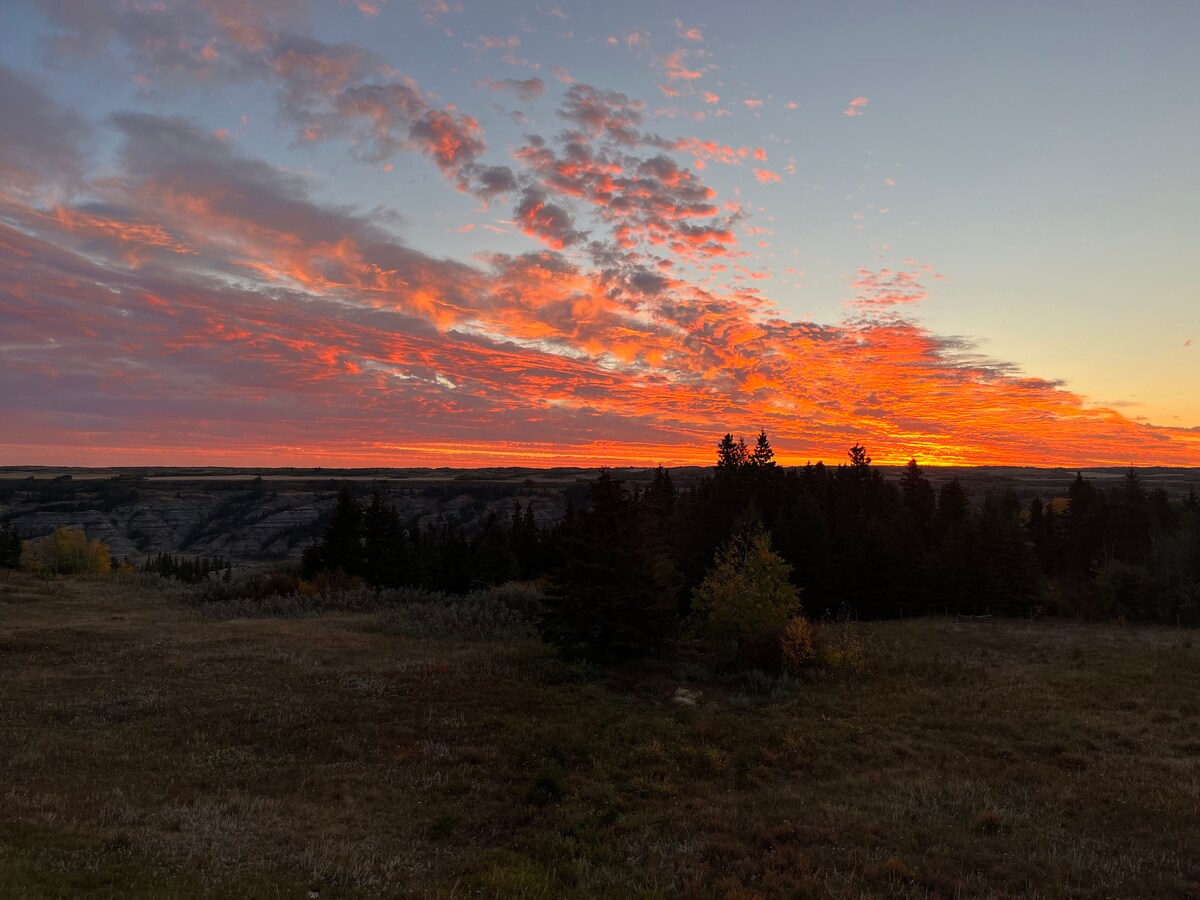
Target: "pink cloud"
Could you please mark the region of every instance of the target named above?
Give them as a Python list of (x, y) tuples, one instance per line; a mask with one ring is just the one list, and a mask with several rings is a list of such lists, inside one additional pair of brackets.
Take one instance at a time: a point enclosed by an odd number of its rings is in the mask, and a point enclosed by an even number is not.
[(766, 184), (781, 181), (781, 177), (777, 173), (764, 169), (756, 169), (753, 170), (757, 179), (760, 184)]
[(704, 37), (700, 29), (693, 27), (687, 27), (680, 19), (675, 19), (674, 22), (677, 32), (682, 39), (697, 43), (703, 42)]
[(684, 61), (690, 53), (686, 50), (680, 49), (675, 51), (663, 60), (663, 66), (670, 81), (681, 80), (690, 81), (702, 78), (706, 67), (694, 70), (687, 68)]
[(674, 142), (671, 149), (691, 154), (700, 162), (714, 161), (726, 164), (736, 164), (745, 160), (751, 149), (747, 147), (734, 148), (727, 144), (722, 144), (716, 141), (703, 141), (694, 137), (687, 137)]
[(888, 268), (882, 268), (877, 272), (864, 268), (860, 268), (856, 278), (850, 286), (858, 292), (853, 304), (860, 308), (884, 308), (916, 303), (928, 298), (928, 292), (920, 282), (916, 272), (894, 271)]
[(859, 96), (851, 100), (843, 113), (844, 116), (851, 117), (861, 116), (868, 103), (868, 98)]

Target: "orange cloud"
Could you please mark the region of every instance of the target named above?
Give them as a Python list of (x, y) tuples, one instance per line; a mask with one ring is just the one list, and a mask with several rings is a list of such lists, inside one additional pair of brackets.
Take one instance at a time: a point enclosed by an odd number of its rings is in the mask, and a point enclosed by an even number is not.
[[(123, 112), (108, 119), (121, 147), (102, 177), (86, 177), (66, 135), (85, 141), (86, 128), (50, 109), (32, 116), (0, 151), (0, 311), (5, 351), (0, 357), (0, 396), (5, 398), (1, 451), (7, 461), (117, 463), (188, 461), (405, 464), (710, 462), (713, 431), (767, 428), (783, 462), (838, 458), (854, 442), (865, 443), (879, 462), (1041, 464), (1197, 464), (1200, 432), (1141, 424), (980, 352), (969, 341), (932, 334), (906, 316), (936, 274), (915, 263), (858, 270), (846, 319), (828, 324), (782, 318), (767, 290), (771, 271), (758, 265), (735, 267), (742, 211), (671, 154), (743, 161), (754, 153), (646, 133), (642, 103), (617, 93), (572, 84), (559, 114), (566, 127), (550, 141), (534, 135), (515, 151), (514, 169), (485, 165), (479, 124), (347, 48), (294, 45), (280, 83), (299, 120), (361, 138), (372, 156), (396, 142), (427, 156), (459, 185), (513, 195), (512, 226), (540, 243), (535, 251), (485, 254), (466, 263), (427, 255), (397, 238), (392, 216), (317, 202), (306, 178), (245, 155), (234, 143), (176, 119)], [(28, 85), (8, 85), (23, 111), (46, 100)], [(72, 201), (62, 195), (63, 171), (82, 185)], [(699, 284), (688, 261), (705, 267)]]

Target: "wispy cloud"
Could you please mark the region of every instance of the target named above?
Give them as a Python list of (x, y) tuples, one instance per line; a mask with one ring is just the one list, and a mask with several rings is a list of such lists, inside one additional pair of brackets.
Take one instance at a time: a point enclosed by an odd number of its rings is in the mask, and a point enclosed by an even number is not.
[(849, 117), (857, 117), (862, 115), (869, 102), (868, 98), (860, 96), (849, 101), (847, 108), (843, 111), (843, 115)]

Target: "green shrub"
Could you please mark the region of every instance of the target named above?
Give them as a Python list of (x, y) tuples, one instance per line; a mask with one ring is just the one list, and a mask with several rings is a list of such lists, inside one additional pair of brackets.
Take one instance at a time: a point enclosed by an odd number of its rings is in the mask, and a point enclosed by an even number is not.
[(743, 528), (716, 554), (714, 566), (693, 593), (693, 609), (696, 614), (696, 633), (719, 649), (740, 658), (750, 642), (765, 640), (774, 646), (773, 654), (778, 657), (778, 639), (786, 623), (800, 609), (799, 592), (789, 581), (791, 566), (771, 550), (770, 537), (760, 526)]

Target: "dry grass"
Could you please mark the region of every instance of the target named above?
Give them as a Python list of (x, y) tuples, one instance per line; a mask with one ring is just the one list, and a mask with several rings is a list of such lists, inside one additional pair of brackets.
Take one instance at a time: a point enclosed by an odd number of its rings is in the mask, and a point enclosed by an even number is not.
[(670, 702), (680, 684), (665, 668), (631, 667), (606, 676), (560, 663), (538, 644), (420, 642), (385, 632), (380, 614), (328, 614), (291, 620), (202, 618), (153, 583), (39, 581), (23, 575), (0, 573), (0, 895), (7, 897), (263, 896), (600, 897), (1200, 897), (1200, 637), (1186, 631), (1018, 622), (960, 625), (935, 619), (863, 627), (867, 661), (778, 686), (760, 680), (688, 682), (701, 696), (696, 707)]

